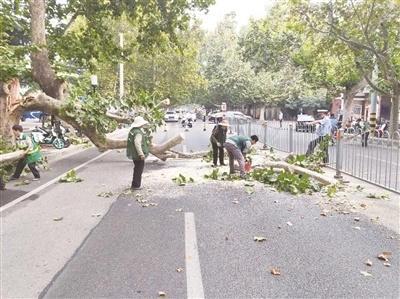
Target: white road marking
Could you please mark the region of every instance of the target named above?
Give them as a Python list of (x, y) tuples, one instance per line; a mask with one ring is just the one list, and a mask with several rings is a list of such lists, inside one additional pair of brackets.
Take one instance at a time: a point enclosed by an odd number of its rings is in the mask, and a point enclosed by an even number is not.
[(191, 299), (198, 298), (204, 298), (204, 293), (202, 279), (199, 257), (198, 250), (196, 232), (194, 214), (192, 213), (185, 213), (185, 251), (186, 269), (187, 291), (187, 297)]
[[(0, 208), (0, 213), (1, 213), (5, 210), (17, 204), (22, 201), (39, 192), (51, 185), (59, 181), (60, 178), (66, 175), (67, 172), (66, 172), (33, 190), (20, 197), (1, 207)], [(72, 169), (77, 170), (84, 167), (90, 163), (104, 156), (110, 152), (112, 152), (109, 150), (92, 159)]]

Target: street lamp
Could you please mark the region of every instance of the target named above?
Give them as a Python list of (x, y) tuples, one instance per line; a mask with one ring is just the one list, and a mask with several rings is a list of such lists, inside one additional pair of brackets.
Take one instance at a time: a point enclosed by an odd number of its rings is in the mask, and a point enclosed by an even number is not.
[(93, 93), (97, 92), (96, 91), (96, 89), (98, 85), (98, 80), (97, 75), (92, 75), (90, 76), (91, 84), (91, 85), (93, 89)]

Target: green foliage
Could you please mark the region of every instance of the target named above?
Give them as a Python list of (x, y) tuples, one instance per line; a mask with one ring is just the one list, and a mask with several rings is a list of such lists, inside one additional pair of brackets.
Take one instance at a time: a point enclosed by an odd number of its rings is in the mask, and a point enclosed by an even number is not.
[(70, 183), (72, 182), (77, 183), (82, 181), (84, 180), (79, 177), (78, 177), (76, 172), (73, 168), (72, 170), (68, 171), (65, 176), (59, 179), (59, 182), (62, 183)]
[[(12, 145), (0, 136), (0, 155), (15, 151), (16, 149), (16, 147)], [(13, 165), (11, 164), (7, 164), (3, 163), (0, 167), (0, 178), (1, 176), (4, 180), (5, 179), (9, 176), (10, 176), (13, 170)]]
[(239, 176), (234, 174), (229, 174), (226, 172), (220, 173), (218, 168), (214, 168), (210, 174), (208, 174), (204, 175), (204, 178), (213, 180), (230, 181), (240, 180), (243, 179)]
[(75, 120), (80, 127), (85, 128), (92, 128), (100, 134), (105, 134), (116, 129), (118, 123), (106, 116), (107, 111), (110, 107), (111, 102), (109, 97), (105, 97), (98, 93), (90, 93), (87, 89), (83, 87), (83, 84), (77, 83), (76, 85), (71, 87), (70, 94), (67, 101), (64, 104), (61, 113), (61, 115)]
[(318, 154), (313, 154), (309, 156), (303, 154), (301, 155), (290, 155), (286, 160), (287, 163), (299, 166), (305, 168), (309, 169), (316, 172), (321, 173), (323, 172), (321, 168), (323, 164), (323, 157), (322, 157)]
[(200, 60), (202, 67), (202, 72), (207, 80), (207, 88), (200, 100), (202, 103), (210, 105), (225, 102), (229, 104), (237, 104), (253, 102), (260, 97), (259, 92), (260, 83), (257, 82), (255, 73), (252, 69), (250, 63), (241, 60), (238, 44), (238, 36), (236, 32), (236, 27), (235, 14), (232, 13), (225, 16), (224, 20), (220, 23), (215, 31), (207, 35), (205, 42), (201, 50)]
[(179, 186), (184, 186), (188, 183), (194, 183), (194, 179), (192, 177), (186, 178), (184, 175), (180, 174), (176, 177), (172, 178), (172, 182), (173, 181)]
[(330, 198), (334, 198), (337, 194), (340, 191), (344, 190), (344, 187), (338, 183), (337, 184), (333, 184), (326, 186), (322, 188), (322, 192), (326, 193), (326, 195)]
[[(210, 163), (213, 159), (213, 151), (211, 150), (209, 150), (206, 155), (203, 156), (202, 161), (204, 161), (208, 163)], [(218, 170), (217, 168), (216, 170)]]
[(319, 191), (320, 189), (319, 185), (313, 181), (306, 175), (300, 175), (284, 170), (280, 172), (276, 172), (271, 168), (260, 168), (254, 170), (251, 174), (252, 178), (262, 183), (274, 186), (278, 191), (288, 192), (292, 194), (310, 193)]
[(203, 177), (207, 179), (218, 180), (219, 178), (219, 170), (220, 169), (216, 168), (215, 169), (214, 168), (210, 174), (203, 175), (205, 176)]

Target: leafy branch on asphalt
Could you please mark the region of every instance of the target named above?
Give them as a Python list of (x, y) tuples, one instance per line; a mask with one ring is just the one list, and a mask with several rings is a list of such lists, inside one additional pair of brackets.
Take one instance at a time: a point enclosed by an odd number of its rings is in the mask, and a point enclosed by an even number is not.
[(229, 174), (226, 172), (220, 173), (218, 168), (214, 168), (210, 174), (208, 174), (204, 175), (204, 178), (213, 180), (232, 181), (238, 180), (242, 179), (238, 176), (233, 174)]
[(285, 170), (277, 172), (272, 168), (260, 168), (254, 170), (251, 175), (252, 178), (262, 183), (270, 185), (275, 187), (278, 191), (282, 192), (282, 191), (291, 193), (292, 194), (298, 194), (305, 193), (309, 194), (320, 191), (320, 186), (307, 175), (300, 174), (296, 174)]
[(84, 180), (79, 177), (78, 177), (75, 170), (73, 169), (66, 173), (66, 175), (59, 179), (59, 182), (62, 183), (75, 183), (83, 181)]

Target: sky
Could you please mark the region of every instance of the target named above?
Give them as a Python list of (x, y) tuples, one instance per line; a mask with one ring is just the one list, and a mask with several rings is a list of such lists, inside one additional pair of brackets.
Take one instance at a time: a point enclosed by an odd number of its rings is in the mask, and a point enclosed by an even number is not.
[(279, 0), (216, 0), (216, 4), (210, 7), (208, 14), (200, 14), (200, 19), (202, 20), (204, 29), (211, 31), (216, 28), (218, 22), (222, 21), (224, 15), (233, 11), (236, 13), (238, 25), (239, 28), (247, 24), (250, 18), (254, 18), (257, 19), (265, 16), (267, 11)]

